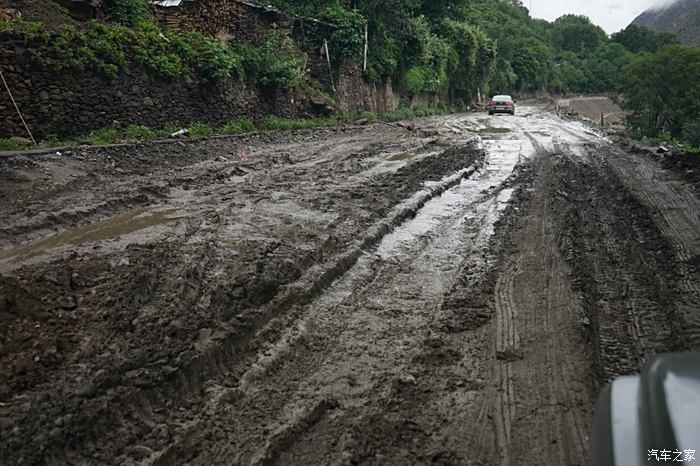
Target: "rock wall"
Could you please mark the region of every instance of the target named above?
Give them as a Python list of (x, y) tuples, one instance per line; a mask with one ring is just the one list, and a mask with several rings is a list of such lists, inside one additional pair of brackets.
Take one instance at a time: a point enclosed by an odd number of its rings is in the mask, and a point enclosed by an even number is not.
[[(187, 124), (200, 121), (219, 125), (236, 117), (245, 116), (258, 119), (268, 114), (290, 117), (310, 116), (314, 110), (310, 99), (287, 92), (263, 91), (238, 80), (232, 80), (213, 86), (204, 86), (194, 79), (186, 77), (172, 82), (166, 82), (150, 75), (143, 69), (134, 65), (113, 80), (108, 80), (90, 73), (60, 73), (37, 64), (31, 59), (30, 48), (22, 36), (2, 33), (0, 37), (0, 68), (35, 138), (44, 138), (50, 135), (62, 137), (81, 135), (96, 129), (117, 125), (144, 124), (157, 128), (172, 123)], [(0, 85), (0, 137), (27, 135), (4, 87)]]
[(336, 100), (340, 110), (344, 112), (355, 114), (365, 110), (380, 114), (388, 113), (396, 109), (399, 105), (401, 99), (399, 95), (393, 90), (391, 81), (386, 81), (380, 84), (372, 82), (368, 82), (363, 79), (362, 70), (356, 66), (347, 68), (341, 73), (341, 75), (336, 86)]

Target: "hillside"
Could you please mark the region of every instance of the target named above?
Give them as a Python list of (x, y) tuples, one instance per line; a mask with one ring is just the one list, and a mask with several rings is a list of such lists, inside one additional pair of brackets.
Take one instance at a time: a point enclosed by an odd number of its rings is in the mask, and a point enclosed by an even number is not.
[(656, 31), (676, 33), (682, 42), (694, 45), (700, 46), (700, 0), (680, 0), (668, 6), (659, 8), (657, 7), (649, 9), (636, 18), (632, 23), (639, 26), (644, 26)]

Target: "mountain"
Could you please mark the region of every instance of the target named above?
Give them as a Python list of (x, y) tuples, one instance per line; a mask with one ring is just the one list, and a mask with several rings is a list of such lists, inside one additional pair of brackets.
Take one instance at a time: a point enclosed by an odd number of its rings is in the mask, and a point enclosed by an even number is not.
[(676, 33), (681, 42), (700, 46), (700, 0), (678, 0), (668, 5), (651, 8), (644, 12), (633, 21), (633, 25), (644, 26), (656, 31)]

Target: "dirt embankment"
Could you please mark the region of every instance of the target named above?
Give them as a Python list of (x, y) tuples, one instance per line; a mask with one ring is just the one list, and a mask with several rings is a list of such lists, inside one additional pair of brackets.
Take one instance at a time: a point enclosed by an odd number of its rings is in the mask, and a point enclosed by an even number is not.
[(606, 124), (612, 124), (621, 123), (624, 119), (625, 113), (620, 106), (608, 97), (600, 96), (582, 96), (580, 97), (566, 97), (555, 99), (555, 105), (562, 113), (572, 113), (589, 120), (594, 123), (600, 124), (601, 116)]

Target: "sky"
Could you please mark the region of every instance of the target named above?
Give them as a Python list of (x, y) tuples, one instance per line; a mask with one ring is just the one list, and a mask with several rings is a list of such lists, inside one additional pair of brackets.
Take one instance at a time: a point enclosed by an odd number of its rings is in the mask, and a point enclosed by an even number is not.
[[(625, 28), (634, 18), (651, 6), (663, 4), (663, 0), (522, 0), (523, 4), (530, 10), (533, 17), (546, 19), (550, 21), (569, 13), (588, 16), (593, 22), (601, 27), (610, 34)], [(532, 1), (532, 7), (530, 7), (530, 1)]]

